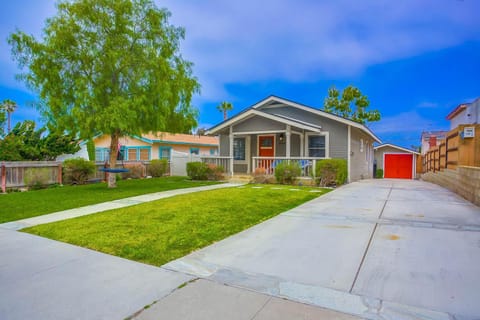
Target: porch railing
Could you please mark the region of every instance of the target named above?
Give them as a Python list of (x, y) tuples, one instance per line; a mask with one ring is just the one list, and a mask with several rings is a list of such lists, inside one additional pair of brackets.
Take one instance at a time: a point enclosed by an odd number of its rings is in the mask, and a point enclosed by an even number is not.
[(208, 164), (215, 164), (216, 166), (220, 166), (224, 168), (224, 173), (230, 174), (233, 168), (231, 165), (232, 165), (233, 157), (223, 156), (205, 156), (201, 155), (200, 158), (201, 161)]
[(255, 172), (257, 168), (261, 168), (265, 169), (265, 173), (273, 175), (277, 166), (282, 163), (297, 163), (301, 169), (300, 177), (311, 177), (315, 178), (315, 172), (316, 162), (323, 160), (323, 158), (303, 157), (252, 157), (252, 173), (256, 173)]

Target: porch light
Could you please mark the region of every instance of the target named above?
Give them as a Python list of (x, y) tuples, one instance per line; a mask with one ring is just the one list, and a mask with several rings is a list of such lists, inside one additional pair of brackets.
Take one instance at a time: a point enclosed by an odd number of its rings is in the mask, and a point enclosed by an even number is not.
[(279, 141), (280, 143), (284, 143), (285, 139), (284, 133), (280, 133), (279, 137)]

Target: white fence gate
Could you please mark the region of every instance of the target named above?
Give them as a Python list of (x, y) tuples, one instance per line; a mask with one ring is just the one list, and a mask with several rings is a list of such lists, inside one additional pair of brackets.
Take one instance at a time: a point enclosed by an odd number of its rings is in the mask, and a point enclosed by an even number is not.
[(173, 176), (187, 176), (187, 174), (186, 167), (188, 162), (193, 162), (197, 161), (199, 162), (201, 161), (201, 157), (197, 155), (188, 154), (175, 151), (172, 151), (171, 157), (170, 168), (170, 175)]

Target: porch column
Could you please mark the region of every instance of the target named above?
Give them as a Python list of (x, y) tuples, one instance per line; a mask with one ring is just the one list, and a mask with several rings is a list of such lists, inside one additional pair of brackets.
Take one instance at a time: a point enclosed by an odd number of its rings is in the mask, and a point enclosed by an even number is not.
[(230, 175), (233, 176), (234, 171), (233, 154), (233, 146), (234, 142), (233, 127), (231, 126), (230, 125), (229, 143), (229, 148), (230, 166)]
[(302, 157), (306, 156), (305, 155), (304, 141), (305, 135), (303, 131), (300, 135), (300, 156)]
[(292, 126), (288, 125), (286, 127), (286, 156), (288, 159), (291, 155), (291, 127)]

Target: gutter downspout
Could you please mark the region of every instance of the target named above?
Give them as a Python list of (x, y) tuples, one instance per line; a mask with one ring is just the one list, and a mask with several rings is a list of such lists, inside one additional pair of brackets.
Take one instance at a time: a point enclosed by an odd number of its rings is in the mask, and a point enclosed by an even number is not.
[(352, 126), (348, 125), (347, 144), (347, 173), (348, 171), (347, 180), (349, 184), (351, 181), (351, 127)]

